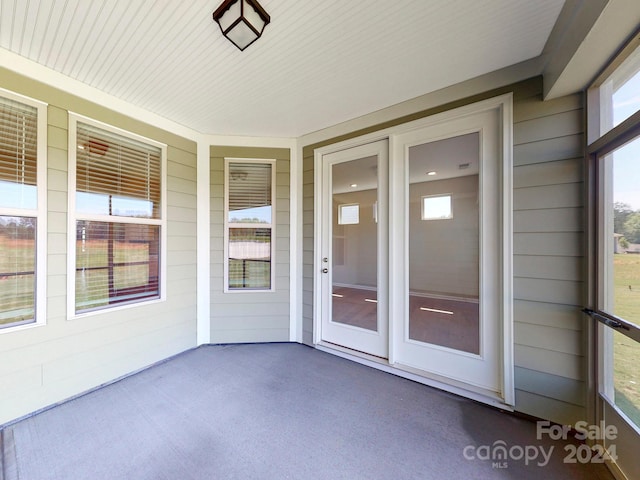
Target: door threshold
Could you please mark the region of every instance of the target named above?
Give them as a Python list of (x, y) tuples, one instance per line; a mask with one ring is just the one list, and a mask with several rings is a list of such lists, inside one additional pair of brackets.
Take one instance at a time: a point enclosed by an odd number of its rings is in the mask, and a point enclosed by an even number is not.
[(340, 345), (325, 341), (322, 341), (315, 345), (315, 347), (326, 352), (336, 354), (342, 353), (348, 356), (349, 355), (356, 356), (361, 359), (376, 363), (380, 365), (389, 365), (388, 359), (383, 357), (376, 356), (368, 353), (345, 347)]
[(405, 365), (389, 363), (388, 359), (383, 358), (327, 342), (322, 341), (314, 345), (316, 349), (392, 374), (435, 388), (494, 407), (511, 412), (515, 411), (513, 406), (507, 404), (493, 392), (482, 389), (478, 387), (466, 384)]

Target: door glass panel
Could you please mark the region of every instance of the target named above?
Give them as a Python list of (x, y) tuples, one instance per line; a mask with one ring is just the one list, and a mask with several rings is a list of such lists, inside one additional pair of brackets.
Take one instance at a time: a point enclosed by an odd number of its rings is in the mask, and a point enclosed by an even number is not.
[[(609, 228), (605, 230), (605, 244), (608, 243), (604, 261), (606, 270), (604, 290), (605, 294), (605, 311), (640, 326), (640, 136), (633, 141), (604, 157), (605, 167), (611, 174), (612, 186), (605, 218), (611, 219), (607, 223)], [(640, 374), (638, 368), (638, 360), (640, 356), (640, 345), (632, 339), (617, 332), (607, 335), (613, 372), (609, 372), (609, 395), (614, 402), (636, 425), (640, 426)]]
[(409, 319), (408, 338), (413, 340), (476, 354), (480, 354), (479, 294), (479, 133), (474, 133), (409, 147), (409, 193)]
[(332, 249), (331, 260), (332, 282), (332, 321), (378, 332), (377, 298), (378, 276), (377, 268), (378, 248), (377, 232), (378, 162), (377, 155), (332, 165)]

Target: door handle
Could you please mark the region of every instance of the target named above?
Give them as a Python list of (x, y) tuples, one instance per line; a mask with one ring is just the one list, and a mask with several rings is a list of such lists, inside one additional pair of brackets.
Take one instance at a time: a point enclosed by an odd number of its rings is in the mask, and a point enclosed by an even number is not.
[(320, 271), (322, 271), (322, 273), (328, 273), (328, 268), (324, 268)]

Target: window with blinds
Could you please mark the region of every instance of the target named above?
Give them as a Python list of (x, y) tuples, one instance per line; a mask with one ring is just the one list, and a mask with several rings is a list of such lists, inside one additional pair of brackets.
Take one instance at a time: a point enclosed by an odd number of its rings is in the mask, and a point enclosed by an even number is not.
[(0, 98), (0, 206), (7, 208), (21, 208), (36, 209), (37, 205), (37, 109), (9, 99)]
[(273, 283), (273, 264), (274, 186), (274, 177), (275, 160), (240, 160), (226, 159), (226, 213), (227, 225), (225, 233), (226, 273), (225, 290), (271, 290)]
[(36, 322), (36, 233), (38, 218), (37, 163), (38, 159), (38, 108), (9, 98), (0, 97), (0, 329)]
[(161, 174), (165, 151), (162, 147), (92, 124), (76, 120), (75, 175), (75, 313), (81, 313), (121, 305), (160, 298), (160, 259), (162, 218), (161, 209), (162, 195)]
[(94, 126), (78, 122), (77, 129), (76, 176), (76, 202), (79, 213), (160, 219), (160, 185), (161, 149), (118, 134), (107, 131)]

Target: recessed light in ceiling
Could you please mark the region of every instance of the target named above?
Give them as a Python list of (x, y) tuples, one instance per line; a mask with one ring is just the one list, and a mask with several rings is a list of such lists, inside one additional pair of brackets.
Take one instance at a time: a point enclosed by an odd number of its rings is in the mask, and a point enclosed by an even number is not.
[(437, 172), (435, 171), (431, 171), (427, 172), (427, 175), (429, 176), (433, 176), (437, 174)]
[(355, 183), (353, 183), (349, 185), (351, 186), (349, 187), (355, 188), (359, 185)]

